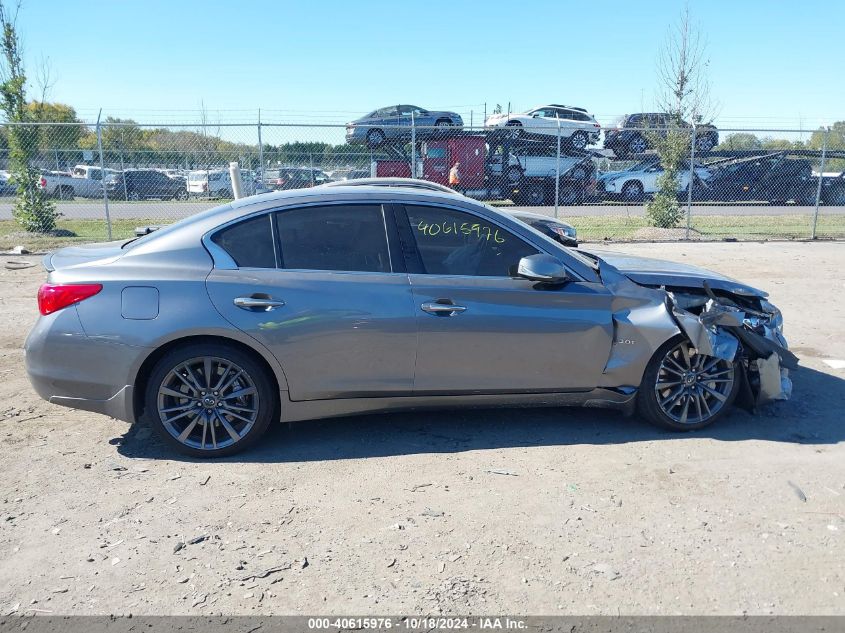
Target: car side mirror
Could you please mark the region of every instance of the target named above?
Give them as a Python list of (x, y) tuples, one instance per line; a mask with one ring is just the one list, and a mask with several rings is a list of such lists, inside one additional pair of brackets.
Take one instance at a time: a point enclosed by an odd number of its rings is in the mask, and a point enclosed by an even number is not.
[(556, 258), (547, 254), (537, 254), (524, 257), (520, 259), (517, 269), (517, 276), (529, 280), (548, 283), (562, 283), (568, 280), (568, 274), (563, 264)]

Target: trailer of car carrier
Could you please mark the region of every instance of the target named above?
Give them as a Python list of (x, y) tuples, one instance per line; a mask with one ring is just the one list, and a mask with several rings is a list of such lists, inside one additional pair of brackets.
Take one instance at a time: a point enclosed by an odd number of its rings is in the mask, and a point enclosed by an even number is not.
[[(492, 129), (481, 133), (447, 128), (415, 144), (386, 142), (379, 148), (387, 158), (376, 158), (370, 172), (375, 177), (416, 177), (448, 186), (448, 173), (457, 161), (460, 165), (460, 190), (467, 196), (479, 199), (496, 200), (509, 199), (521, 205), (541, 205), (554, 204), (554, 195), (557, 190), (560, 204), (578, 204), (592, 196), (595, 190), (595, 167), (592, 161), (595, 152), (561, 148), (560, 159), (557, 158), (555, 143), (535, 139), (515, 138), (510, 130)], [(539, 169), (526, 169), (526, 162), (546, 160), (545, 166)], [(413, 161), (409, 154), (410, 150), (417, 153)], [(416, 173), (412, 174), (412, 166), (416, 166)], [(556, 183), (559, 170), (560, 182)]]

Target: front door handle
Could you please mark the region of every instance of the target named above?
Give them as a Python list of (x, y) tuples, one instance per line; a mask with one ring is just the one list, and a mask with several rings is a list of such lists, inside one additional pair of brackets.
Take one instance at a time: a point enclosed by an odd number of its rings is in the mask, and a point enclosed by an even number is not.
[(268, 312), (285, 305), (285, 301), (273, 299), (268, 296), (254, 296), (238, 297), (233, 300), (234, 305), (240, 308), (252, 311), (264, 311)]
[(439, 300), (435, 302), (428, 302), (421, 304), (421, 309), (425, 312), (439, 316), (453, 316), (465, 312), (467, 307), (453, 304), (450, 300)]

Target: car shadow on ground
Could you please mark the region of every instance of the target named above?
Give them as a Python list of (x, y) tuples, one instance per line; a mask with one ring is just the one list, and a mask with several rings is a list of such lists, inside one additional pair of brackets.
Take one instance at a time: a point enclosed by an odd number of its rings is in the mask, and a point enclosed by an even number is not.
[[(275, 425), (256, 447), (216, 462), (255, 462), (262, 463), (334, 460), (430, 453), (451, 453), (482, 449), (540, 446), (563, 446), (581, 444), (603, 445), (671, 439), (711, 438), (721, 441), (757, 440), (807, 444), (835, 444), (845, 440), (845, 427), (840, 416), (845, 399), (845, 379), (803, 367), (794, 377), (796, 398), (766, 405), (754, 415), (737, 408), (711, 426), (686, 433), (675, 433), (654, 427), (636, 416), (627, 417), (615, 411), (575, 408), (510, 408), (388, 413)], [(122, 455), (128, 458), (198, 460), (173, 452), (143, 425), (135, 424), (124, 435), (111, 441)]]

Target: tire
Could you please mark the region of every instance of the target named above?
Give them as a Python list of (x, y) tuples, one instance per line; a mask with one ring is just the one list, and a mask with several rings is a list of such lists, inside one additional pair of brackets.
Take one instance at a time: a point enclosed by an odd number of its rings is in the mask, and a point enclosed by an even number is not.
[(188, 200), (189, 196), (187, 190), (180, 190), (175, 193), (175, 194), (173, 198), (176, 200), (183, 201)]
[(138, 192), (134, 190), (130, 190), (127, 194), (127, 200), (134, 201), (140, 201), (141, 197), (139, 193)]
[(435, 127), (440, 128), (449, 127), (453, 127), (453, 122), (449, 119), (438, 119), (435, 123)]
[(644, 189), (642, 183), (636, 179), (625, 183), (622, 188), (621, 191), (622, 198), (626, 201), (631, 202), (636, 202), (641, 201), (644, 197)]
[(586, 148), (589, 143), (589, 139), (587, 135), (584, 131), (577, 131), (571, 135), (569, 139), (569, 143), (572, 148), (579, 151), (586, 149)]
[(518, 199), (513, 201), (522, 206), (543, 206), (548, 204), (546, 187), (541, 182), (529, 182), (520, 188)]
[(508, 132), (507, 136), (512, 139), (517, 139), (521, 137), (523, 133), (522, 124), (518, 121), (508, 121), (505, 127), (508, 128)]
[(368, 147), (372, 148), (376, 148), (382, 145), (386, 141), (386, 137), (383, 131), (379, 129), (370, 129), (366, 135), (366, 139)]
[(648, 147), (648, 142), (642, 135), (638, 134), (628, 142), (625, 153), (626, 155), (635, 154), (641, 154), (647, 151)]
[[(179, 452), (196, 457), (222, 457), (240, 452), (252, 445), (262, 436), (276, 416), (277, 394), (267, 374), (267, 370), (249, 354), (227, 344), (191, 344), (168, 351), (156, 364), (148, 378), (145, 395), (145, 418), (166, 444)], [(205, 372), (208, 366), (211, 380), (206, 381)]]
[(650, 361), (644, 373), (636, 401), (640, 415), (653, 424), (675, 431), (687, 431), (705, 427), (722, 417), (730, 408), (740, 388), (740, 377), (738, 363), (695, 354), (691, 343), (684, 338), (675, 337), (660, 347)]
[(227, 189), (222, 189), (217, 192), (218, 197), (221, 199), (232, 199), (233, 197), (231, 190)]
[(558, 196), (558, 204), (562, 206), (574, 206), (580, 204), (581, 200), (581, 194), (578, 187), (572, 184), (568, 184), (564, 185), (562, 183), (559, 187)]
[(517, 185), (522, 180), (524, 175), (523, 171), (520, 166), (514, 165), (510, 165), (505, 171), (505, 180), (508, 184), (513, 186)]
[(709, 135), (705, 135), (703, 136), (699, 136), (696, 140), (696, 150), (701, 153), (708, 153), (713, 149), (714, 145), (713, 138)]
[(825, 203), (831, 206), (845, 206), (845, 186), (834, 186), (830, 188), (830, 193)]
[(75, 196), (75, 191), (73, 187), (68, 185), (64, 185), (60, 187), (61, 191), (61, 195), (64, 199), (73, 200)]

